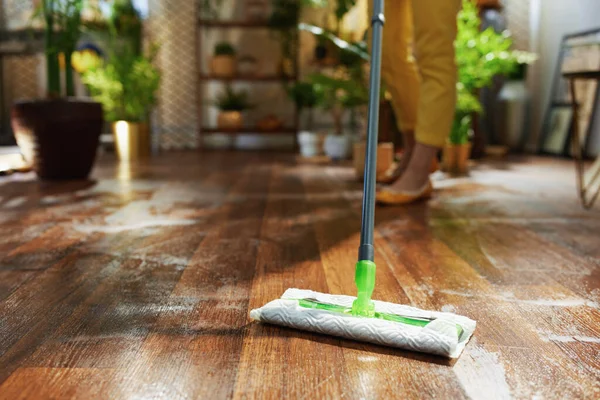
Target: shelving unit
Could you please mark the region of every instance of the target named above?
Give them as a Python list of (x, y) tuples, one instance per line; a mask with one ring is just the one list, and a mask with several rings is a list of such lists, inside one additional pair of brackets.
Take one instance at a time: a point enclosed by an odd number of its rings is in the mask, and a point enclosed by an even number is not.
[[(209, 127), (204, 125), (203, 106), (205, 102), (202, 88), (209, 82), (216, 82), (224, 84), (238, 83), (259, 84), (275, 84), (284, 82), (291, 83), (296, 82), (299, 78), (299, 43), (295, 43), (294, 61), (294, 74), (291, 76), (284, 76), (273, 74), (241, 75), (229, 78), (212, 75), (206, 71), (202, 71), (202, 61), (201, 57), (206, 56), (203, 52), (202, 34), (204, 29), (219, 29), (223, 30), (236, 29), (259, 29), (268, 30), (272, 29), (269, 25), (267, 21), (243, 20), (223, 20), (203, 19), (201, 14), (198, 19), (197, 46), (197, 65), (199, 81), (198, 88), (198, 119), (200, 123), (199, 138), (200, 148), (203, 144), (203, 135), (219, 133), (232, 135), (243, 134), (257, 134), (274, 135), (281, 134), (294, 135), (294, 147), (297, 148), (297, 135), (299, 124), (299, 115), (298, 110), (294, 107), (293, 126), (285, 126), (276, 130), (262, 130), (256, 127), (244, 127), (238, 130), (222, 130), (215, 127)], [(289, 29), (298, 29), (294, 27)]]
[(204, 74), (200, 73), (200, 81), (219, 81), (227, 83), (238, 82), (280, 82), (285, 81), (292, 82), (298, 79), (294, 76), (290, 77), (289, 76), (267, 75), (241, 75), (234, 77), (223, 77), (215, 76), (208, 74)]

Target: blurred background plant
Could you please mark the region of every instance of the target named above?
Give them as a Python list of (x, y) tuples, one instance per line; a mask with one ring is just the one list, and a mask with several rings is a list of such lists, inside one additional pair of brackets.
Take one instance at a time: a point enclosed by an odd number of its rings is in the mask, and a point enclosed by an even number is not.
[(217, 108), (222, 111), (234, 111), (241, 112), (248, 109), (252, 108), (252, 104), (248, 100), (249, 96), (247, 91), (243, 90), (234, 90), (229, 84), (224, 91), (219, 95), (214, 103)]
[(524, 65), (533, 63), (537, 58), (536, 54), (524, 51), (512, 50), (513, 42), (509, 31), (497, 32), (491, 27), (480, 32), (481, 21), (475, 0), (463, 0), (463, 7), (457, 18), (458, 29), (457, 38), (455, 42), (456, 56), (458, 71), (458, 82), (463, 85), (464, 89), (472, 93), (477, 90), (491, 85), (494, 77), (500, 75), (505, 76), (519, 71)]
[[(64, 96), (75, 96), (74, 72), (72, 66), (72, 57), (82, 33), (82, 12), (85, 4), (84, 0), (42, 0), (33, 16), (34, 21), (42, 19), (44, 21), (47, 89), (48, 97), (52, 98)], [(61, 57), (65, 67), (65, 91), (61, 90)]]
[(468, 142), (473, 114), (479, 114), (483, 112), (478, 96), (478, 91), (492, 84), (495, 76), (523, 75), (526, 65), (533, 63), (537, 59), (537, 55), (529, 52), (513, 50), (513, 42), (509, 31), (497, 32), (491, 26), (481, 32), (481, 21), (477, 4), (475, 0), (463, 0), (463, 9), (458, 13), (457, 22), (458, 31), (455, 44), (458, 72), (456, 113), (449, 141), (453, 144), (463, 144)]
[(294, 84), (288, 89), (288, 95), (294, 102), (301, 116), (306, 112), (305, 129), (312, 131), (314, 127), (314, 108), (320, 105), (324, 99), (324, 89), (320, 84), (307, 80), (305, 81), (301, 81)]
[(83, 74), (83, 81), (89, 90), (92, 98), (103, 105), (106, 120), (110, 122), (122, 120), (133, 122), (148, 122), (152, 108), (156, 103), (156, 94), (159, 88), (161, 76), (160, 72), (153, 64), (158, 51), (158, 46), (152, 46), (147, 55), (123, 54), (115, 54), (109, 55), (108, 60), (98, 67), (92, 68)]
[(346, 113), (359, 107), (366, 105), (368, 101), (368, 90), (363, 81), (354, 79), (350, 69), (344, 66), (340, 66), (329, 72), (325, 72), (312, 74), (309, 78), (312, 83), (318, 85), (323, 91), (323, 98), (319, 105), (324, 110), (330, 113), (334, 124), (334, 133), (341, 136), (344, 132), (343, 120)]
[(122, 120), (132, 122), (148, 122), (152, 108), (157, 102), (156, 96), (160, 85), (161, 73), (153, 64), (159, 50), (159, 46), (155, 44), (150, 45), (147, 54), (143, 54), (142, 43), (142, 19), (131, 0), (114, 0), (111, 4), (111, 11), (107, 21), (109, 35), (107, 43), (107, 57), (105, 61), (90, 68), (82, 74), (82, 81), (88, 89), (92, 98), (103, 105), (106, 120), (110, 122)]

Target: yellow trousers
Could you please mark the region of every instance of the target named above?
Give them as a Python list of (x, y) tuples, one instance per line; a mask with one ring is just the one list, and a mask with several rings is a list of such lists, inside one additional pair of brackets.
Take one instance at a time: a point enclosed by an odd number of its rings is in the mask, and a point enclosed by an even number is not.
[(455, 60), (454, 41), (456, 37), (456, 17), (462, 0), (386, 0), (385, 5), (386, 22), (383, 31), (382, 74), (386, 87), (391, 96), (392, 105), (398, 122), (398, 128), (403, 132), (414, 131), (417, 142), (437, 147), (443, 147), (449, 134), (455, 110), (457, 73)]

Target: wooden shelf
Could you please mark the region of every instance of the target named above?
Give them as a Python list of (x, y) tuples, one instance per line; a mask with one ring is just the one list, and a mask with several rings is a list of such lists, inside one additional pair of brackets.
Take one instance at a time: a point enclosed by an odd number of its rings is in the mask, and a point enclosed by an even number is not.
[(214, 81), (231, 82), (235, 81), (246, 82), (269, 82), (294, 81), (298, 78), (294, 76), (262, 75), (264, 76), (258, 75), (236, 76), (231, 78), (227, 77), (223, 77), (206, 74), (201, 74), (200, 79), (204, 81)]
[(271, 27), (266, 20), (264, 21), (256, 21), (248, 20), (250, 21), (238, 20), (209, 20), (199, 19), (199, 25), (209, 28), (243, 28), (241, 29), (254, 28), (271, 29)]
[(209, 127), (205, 127), (200, 130), (204, 134), (212, 134), (216, 133), (227, 134), (276, 134), (287, 133), (291, 134), (297, 132), (297, 128), (293, 127), (284, 127), (279, 129), (273, 130), (261, 130), (257, 128), (253, 127), (244, 127), (238, 130), (224, 130), (217, 128)]

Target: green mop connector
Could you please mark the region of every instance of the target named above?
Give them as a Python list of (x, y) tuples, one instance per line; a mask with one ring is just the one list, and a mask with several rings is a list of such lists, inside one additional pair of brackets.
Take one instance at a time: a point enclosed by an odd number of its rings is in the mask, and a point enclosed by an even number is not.
[(356, 265), (355, 277), (355, 281), (358, 291), (357, 299), (353, 302), (352, 309), (352, 315), (359, 316), (373, 317), (375, 313), (375, 307), (371, 298), (374, 290), (375, 280), (376, 264), (372, 261), (363, 260), (358, 262)]

